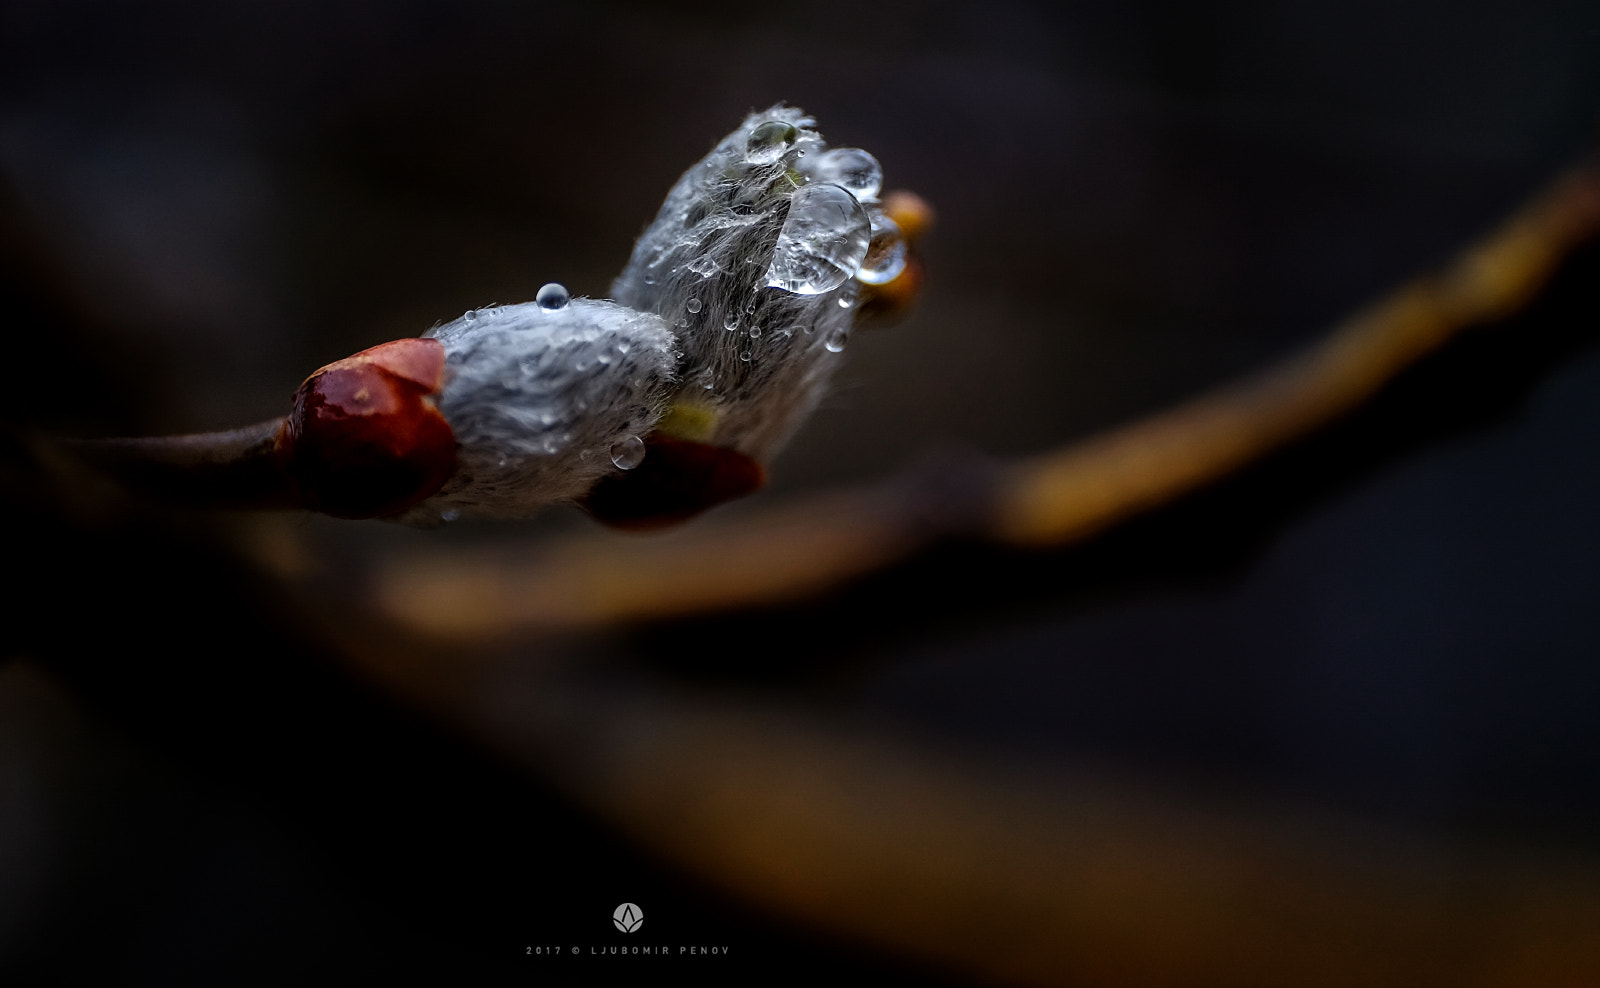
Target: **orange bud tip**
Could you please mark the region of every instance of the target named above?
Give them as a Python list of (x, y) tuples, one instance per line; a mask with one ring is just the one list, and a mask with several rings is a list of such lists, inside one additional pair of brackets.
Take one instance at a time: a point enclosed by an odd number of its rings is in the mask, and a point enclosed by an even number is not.
[(909, 243), (914, 244), (930, 231), (936, 219), (935, 210), (926, 200), (912, 192), (904, 190), (893, 190), (883, 198), (881, 206), (884, 213), (897, 224)]
[(306, 507), (342, 518), (381, 517), (400, 513), (437, 492), (456, 469), (456, 446), (453, 430), (433, 402), (444, 378), (445, 350), (436, 339), (395, 340), (332, 363), (315, 372), (298, 388), (279, 443)]
[(924, 269), (920, 259), (913, 255), (907, 257), (905, 268), (893, 279), (881, 285), (863, 285), (857, 308), (857, 318), (859, 322), (881, 326), (891, 324), (901, 319), (910, 312), (915, 303), (925, 279)]
[(765, 485), (765, 469), (756, 461), (740, 452), (693, 441), (657, 435), (646, 440), (646, 455), (637, 467), (624, 473), (606, 477), (592, 489), (582, 503), (592, 516), (613, 527), (634, 530), (646, 530), (664, 527), (684, 521), (718, 504), (752, 493)]

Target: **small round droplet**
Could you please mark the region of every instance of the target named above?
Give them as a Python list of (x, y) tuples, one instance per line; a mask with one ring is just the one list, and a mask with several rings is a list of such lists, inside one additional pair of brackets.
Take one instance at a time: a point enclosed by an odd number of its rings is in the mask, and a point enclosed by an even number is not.
[(840, 308), (847, 309), (851, 308), (854, 304), (854, 299), (847, 295), (842, 295), (836, 300)]
[(836, 353), (843, 351), (848, 341), (848, 329), (838, 328), (829, 333), (824, 342), (825, 350)]
[(837, 148), (824, 153), (808, 164), (807, 168), (814, 181), (838, 184), (860, 200), (869, 200), (877, 197), (882, 185), (882, 170), (877, 160), (866, 151), (855, 148)]
[(749, 362), (752, 358), (752, 352), (749, 350), (744, 350), (739, 354), (739, 359), (744, 362)]
[(758, 325), (752, 324), (748, 331), (748, 334), (752, 339), (759, 338), (762, 333), (762, 328)]
[(685, 307), (689, 313), (697, 313), (701, 311), (702, 307), (702, 302), (696, 297), (691, 297), (685, 302)]
[(646, 450), (645, 443), (637, 436), (631, 435), (614, 443), (610, 448), (610, 457), (613, 464), (621, 470), (630, 470), (638, 466), (645, 457)]
[(794, 126), (786, 122), (777, 120), (768, 120), (751, 129), (746, 146), (746, 160), (752, 164), (765, 165), (777, 162), (793, 144), (799, 136), (798, 131)]
[(869, 211), (871, 230), (869, 245), (856, 278), (864, 283), (877, 285), (887, 283), (899, 275), (905, 269), (907, 248), (905, 239), (898, 225), (880, 210), (874, 208)]
[(767, 273), (767, 285), (797, 294), (812, 295), (830, 291), (855, 274), (866, 254), (870, 236), (870, 221), (863, 207), (848, 191), (836, 184), (812, 184), (797, 190), (791, 198), (789, 211), (779, 235)]
[(544, 310), (551, 311), (562, 309), (569, 303), (570, 295), (564, 286), (558, 283), (548, 283), (540, 288), (535, 298), (536, 303)]
[(463, 320), (467, 322), (474, 322), (478, 318), (478, 314), (476, 310), (470, 310), (463, 314)]
[(731, 332), (737, 330), (740, 320), (738, 312), (734, 310), (731, 310), (725, 314), (723, 322), (724, 329)]

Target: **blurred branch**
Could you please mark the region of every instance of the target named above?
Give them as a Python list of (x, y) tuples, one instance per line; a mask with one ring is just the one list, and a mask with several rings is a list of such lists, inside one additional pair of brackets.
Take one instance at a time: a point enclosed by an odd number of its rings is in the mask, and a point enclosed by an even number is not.
[(1029, 775), (1016, 767), (929, 751), (883, 733), (758, 701), (542, 679), (531, 685), (491, 676), (464, 717), (482, 737), (532, 764), (646, 847), (758, 905), (816, 928), (949, 966), (988, 983), (1035, 985), (1339, 986), (1586, 985), (1600, 976), (1600, 868), (1570, 856), (1418, 838), (1327, 816), (1235, 799), (1210, 802), (1084, 772)]
[(706, 613), (799, 599), (883, 568), (944, 537), (959, 536), (1024, 547), (1055, 546), (1077, 541), (1219, 480), (1350, 413), (1423, 358), (1475, 327), (1513, 315), (1535, 298), (1565, 258), (1600, 235), (1600, 167), (1589, 163), (1556, 181), (1441, 272), (1407, 284), (1339, 327), (1314, 347), (1252, 378), (1100, 436), (1003, 467), (957, 463), (870, 487), (827, 494), (745, 517), (720, 517), (650, 541), (576, 539), (539, 549), (472, 553), (449, 548), (418, 553), (376, 575), (374, 602), (384, 614), (419, 631), (459, 641), (490, 642), (537, 631)]

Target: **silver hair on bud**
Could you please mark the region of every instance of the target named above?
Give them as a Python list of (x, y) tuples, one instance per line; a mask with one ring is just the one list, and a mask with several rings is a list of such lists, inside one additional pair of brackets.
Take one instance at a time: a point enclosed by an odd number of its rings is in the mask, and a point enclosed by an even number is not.
[[(569, 299), (561, 285), (546, 285), (536, 302), (475, 310), (428, 333), (446, 347), (446, 377), (437, 405), (454, 430), (458, 449), (457, 471), (439, 492), (400, 519), (424, 525), (459, 516), (521, 517), (553, 502), (578, 498), (615, 467), (611, 450), (620, 443), (649, 433), (660, 417), (675, 379), (675, 338), (659, 317), (605, 301)], [(558, 294), (562, 305), (550, 304)]]
[[(717, 472), (714, 459), (687, 449), (685, 442), (759, 464), (772, 456), (817, 403), (848, 339), (861, 286), (878, 276), (869, 257), (883, 225), (875, 199), (882, 174), (872, 156), (855, 148), (830, 152), (804, 112), (780, 105), (752, 115), (677, 181), (612, 288), (614, 303), (573, 297), (558, 283), (543, 286), (532, 303), (476, 310), (430, 333), (446, 348), (446, 377), (437, 405), (456, 433), (459, 467), (444, 487), (399, 520), (430, 525), (462, 515), (524, 516), (553, 501), (581, 499), (602, 480), (627, 473), (636, 491), (661, 482), (660, 465), (643, 480), (651, 448), (676, 442), (675, 455), (731, 491), (760, 482)], [(664, 482), (681, 501), (683, 482)], [(636, 507), (610, 492), (605, 503)], [(738, 474), (758, 478), (758, 464)]]
[(752, 115), (676, 182), (653, 223), (639, 239), (627, 266), (611, 288), (620, 303), (662, 316), (680, 339), (680, 399), (703, 413), (695, 419), (711, 423), (699, 438), (762, 461), (771, 457), (816, 405), (839, 358), (825, 343), (847, 337), (860, 287), (854, 276), (866, 256), (871, 234), (871, 217), (845, 186), (809, 179), (805, 163), (827, 150), (813, 120), (800, 110), (779, 105)]

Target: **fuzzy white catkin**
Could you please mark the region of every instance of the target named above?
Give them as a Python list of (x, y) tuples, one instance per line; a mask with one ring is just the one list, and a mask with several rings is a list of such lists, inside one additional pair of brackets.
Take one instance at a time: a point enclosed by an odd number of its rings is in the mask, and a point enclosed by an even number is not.
[(630, 436), (645, 436), (659, 419), (674, 381), (675, 339), (660, 318), (605, 301), (575, 299), (556, 309), (534, 302), (477, 310), (430, 332), (446, 349), (446, 379), (437, 404), (456, 435), (457, 469), (442, 489), (400, 519), (413, 524), (433, 524), (459, 516), (524, 517), (553, 502), (581, 497), (603, 476), (616, 470), (609, 451)]
[[(446, 379), (438, 404), (458, 439), (458, 470), (439, 492), (399, 518), (422, 526), (461, 516), (516, 517), (529, 515), (551, 502), (581, 498), (602, 477), (619, 471), (610, 450), (631, 437), (645, 437), (673, 406), (692, 409), (702, 431), (693, 438), (765, 461), (778, 450), (818, 402), (851, 326), (859, 285), (852, 276), (826, 291), (802, 294), (769, 285), (769, 268), (795, 192), (807, 184), (803, 158), (820, 154), (825, 145), (802, 110), (778, 106), (751, 116), (678, 180), (611, 289), (616, 302), (576, 299), (554, 308), (531, 303), (477, 310), (431, 332), (447, 349)], [(783, 138), (752, 153), (751, 135), (764, 125)]]
[[(806, 156), (817, 157), (826, 147), (812, 120), (799, 109), (777, 106), (753, 115), (677, 181), (654, 222), (639, 239), (627, 267), (612, 285), (612, 294), (622, 304), (661, 315), (680, 337), (680, 400), (707, 406), (716, 413), (714, 432), (705, 440), (764, 461), (770, 458), (814, 408), (841, 356), (826, 343), (840, 346), (851, 325), (859, 287), (854, 277), (821, 294), (799, 294), (768, 286), (767, 272), (794, 193), (807, 182), (799, 167)], [(749, 152), (751, 134), (768, 122), (791, 125), (795, 136), (771, 162)]]

